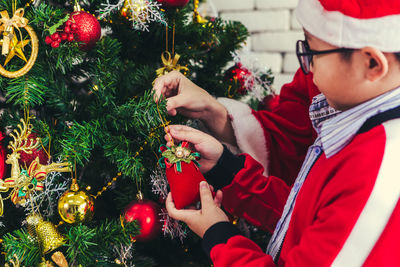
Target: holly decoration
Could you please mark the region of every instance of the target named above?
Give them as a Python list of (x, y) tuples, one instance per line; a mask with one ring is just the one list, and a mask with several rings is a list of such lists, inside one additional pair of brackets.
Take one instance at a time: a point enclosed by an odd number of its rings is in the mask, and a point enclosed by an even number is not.
[(170, 148), (164, 145), (159, 148), (162, 153), (162, 157), (159, 162), (161, 167), (165, 168), (167, 178), (170, 188), (173, 200), (177, 209), (181, 209), (200, 200), (199, 189), (199, 183), (205, 180), (198, 168), (199, 165), (196, 160), (200, 158), (200, 154), (196, 152), (192, 152), (188, 147), (188, 142), (183, 142), (178, 146), (173, 146)]
[(49, 36), (46, 36), (45, 40), (46, 44), (50, 45), (54, 48), (60, 47), (59, 46), (62, 41), (71, 42), (76, 41), (80, 43), (79, 48), (84, 51), (88, 51), (94, 47), (96, 43), (99, 39), (101, 35), (101, 28), (100, 24), (96, 18), (91, 14), (87, 12), (81, 11), (75, 11), (63, 19), (49, 30), (50, 34)]
[(157, 0), (157, 2), (161, 3), (163, 6), (171, 8), (180, 8), (185, 6), (189, 1), (190, 0)]
[(144, 242), (152, 240), (160, 234), (162, 225), (161, 220), (160, 214), (161, 210), (159, 206), (155, 202), (148, 200), (139, 199), (131, 202), (126, 208), (124, 212), (124, 220), (127, 222), (131, 222), (137, 219), (140, 229), (140, 234), (133, 237), (135, 240)]
[(234, 90), (229, 93), (234, 93), (236, 92), (241, 95), (245, 94), (252, 89), (252, 88), (254, 84), (253, 74), (240, 63), (236, 63), (235, 65), (227, 70), (225, 74), (224, 79), (229, 82)]

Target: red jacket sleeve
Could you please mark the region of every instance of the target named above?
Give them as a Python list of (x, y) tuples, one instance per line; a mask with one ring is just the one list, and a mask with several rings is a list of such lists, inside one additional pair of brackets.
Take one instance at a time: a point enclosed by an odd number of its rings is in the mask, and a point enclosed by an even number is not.
[(264, 176), (262, 166), (250, 156), (245, 154), (238, 156), (233, 155), (226, 147), (216, 166), (209, 172), (205, 176), (208, 182), (218, 189), (222, 188), (224, 195), (223, 202), (223, 206), (227, 212), (245, 219), (252, 224), (264, 230), (271, 232), (274, 230), (276, 224), (280, 217), (290, 191), (290, 187), (282, 180), (273, 176)]
[(295, 179), (303, 161), (308, 147), (312, 144), (316, 137), (316, 134), (310, 122), (308, 109), (313, 97), (319, 93), (319, 91), (313, 82), (313, 78), (312, 74), (306, 75), (299, 69), (296, 73), (292, 82), (287, 84), (282, 87), (279, 97), (279, 102), (269, 111), (265, 110), (255, 111), (251, 109), (246, 105), (238, 101), (223, 98), (219, 100), (226, 108), (231, 119), (232, 125), (238, 146), (241, 152), (249, 154), (265, 168), (264, 175), (272, 175), (284, 179), (288, 185), (292, 185)]
[(268, 161), (268, 174), (282, 178), (290, 185), (292, 185), (304, 160), (308, 147), (314, 142), (316, 135), (309, 118), (309, 107), (314, 96), (320, 93), (318, 89), (313, 82), (313, 78), (312, 74), (306, 75), (299, 69), (296, 73), (292, 82), (284, 85), (281, 90), (279, 97), (279, 103), (273, 107), (271, 111), (259, 110), (261, 111), (253, 111), (253, 114), (260, 123), (264, 131), (267, 149), (269, 154)]

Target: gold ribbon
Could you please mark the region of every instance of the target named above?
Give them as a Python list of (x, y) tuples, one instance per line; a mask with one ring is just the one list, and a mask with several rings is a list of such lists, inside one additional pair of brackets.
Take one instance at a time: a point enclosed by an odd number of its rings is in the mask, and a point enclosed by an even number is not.
[(9, 53), (10, 43), (13, 38), (13, 27), (17, 28), (18, 31), (20, 35), (21, 40), (22, 40), (22, 36), (21, 32), (19, 28), (27, 26), (28, 22), (28, 19), (24, 18), (24, 8), (20, 8), (15, 11), (15, 12), (12, 18), (10, 19), (8, 12), (4, 10), (0, 12), (1, 17), (0, 20), (0, 33), (4, 32), (3, 33), (2, 55), (6, 55)]
[(159, 77), (170, 72), (174, 70), (181, 71), (183, 71), (183, 74), (187, 74), (186, 73), (189, 69), (185, 66), (181, 66), (178, 62), (180, 56), (179, 54), (175, 54), (172, 59), (171, 53), (167, 51), (166, 51), (161, 54), (161, 56), (162, 62), (164, 66), (156, 70), (157, 77)]

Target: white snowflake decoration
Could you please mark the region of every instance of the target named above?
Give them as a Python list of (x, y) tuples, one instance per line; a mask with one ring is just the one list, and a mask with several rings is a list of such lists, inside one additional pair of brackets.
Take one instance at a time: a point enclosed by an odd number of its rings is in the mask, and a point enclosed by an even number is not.
[(254, 98), (258, 100), (258, 101), (262, 101), (266, 95), (273, 94), (274, 91), (271, 85), (268, 81), (264, 81), (260, 78), (263, 74), (267, 73), (267, 70), (261, 70), (257, 65), (257, 60), (253, 58), (247, 57), (247, 60), (243, 60), (236, 52), (231, 52), (235, 64), (241, 64), (245, 69), (249, 70), (250, 73), (251, 74), (245, 77), (244, 86), (246, 88), (250, 88), (247, 90), (247, 94), (246, 98)]
[[(186, 233), (183, 227), (180, 223), (169, 216), (165, 209), (162, 209), (161, 216), (161, 221), (163, 225), (162, 229), (165, 236), (169, 235), (172, 238), (179, 238), (183, 243), (183, 239), (186, 237)], [(157, 195), (159, 195), (162, 199), (166, 199), (168, 194), (168, 182), (166, 178), (164, 170), (159, 166), (157, 167), (150, 176), (152, 185), (152, 192)]]
[[(40, 213), (45, 217), (51, 217), (54, 213), (57, 208), (57, 201), (53, 200), (58, 200), (61, 195), (68, 189), (68, 183), (66, 180), (62, 181), (62, 177), (61, 173), (57, 172), (52, 172), (47, 175), (47, 178), (43, 181), (44, 187), (44, 191), (34, 191), (29, 199), (25, 208), (25, 213), (29, 214), (33, 212), (38, 212), (40, 209)], [(32, 210), (33, 207), (39, 210)], [(33, 205), (30, 204), (30, 201), (32, 201)], [(62, 162), (59, 159), (58, 162)]]
[(124, 7), (125, 1), (127, 1), (125, 7), (130, 10), (127, 10), (130, 15), (129, 19), (132, 23), (133, 28), (137, 30), (144, 31), (149, 31), (149, 23), (154, 22), (158, 22), (162, 24), (167, 24), (160, 10), (161, 4), (156, 1), (149, 0), (118, 0), (118, 3), (112, 4), (107, 0), (107, 4), (100, 4), (104, 7), (96, 12), (100, 14), (99, 18), (102, 19), (104, 18), (116, 10), (120, 10)]

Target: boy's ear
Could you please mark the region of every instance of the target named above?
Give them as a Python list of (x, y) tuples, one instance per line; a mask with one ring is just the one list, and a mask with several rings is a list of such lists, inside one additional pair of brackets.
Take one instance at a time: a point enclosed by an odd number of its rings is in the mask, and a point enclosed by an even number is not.
[(365, 63), (366, 77), (368, 80), (373, 81), (377, 80), (383, 77), (387, 74), (388, 70), (388, 61), (385, 55), (379, 50), (375, 48), (371, 47), (365, 47), (360, 50)]

